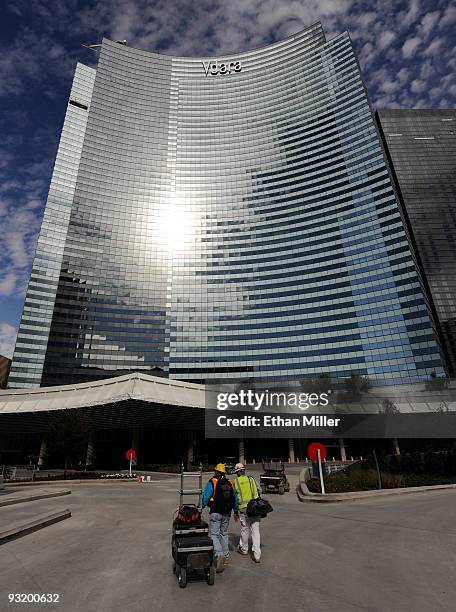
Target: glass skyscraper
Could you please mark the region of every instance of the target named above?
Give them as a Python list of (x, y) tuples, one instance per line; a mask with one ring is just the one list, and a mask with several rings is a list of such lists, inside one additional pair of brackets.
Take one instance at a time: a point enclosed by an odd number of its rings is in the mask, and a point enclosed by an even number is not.
[(173, 57), (135, 49), (103, 39), (97, 70), (77, 66), (17, 341), (9, 384), (16, 387), (72, 383), (137, 371), (199, 382), (252, 379), (266, 383), (317, 377), (322, 373), (343, 377), (356, 372), (380, 383), (421, 380), (433, 372), (444, 374), (433, 323), (351, 41), (346, 32), (327, 42), (320, 23), (280, 42), (256, 50), (214, 58)]
[(382, 136), (392, 163), (400, 191), (405, 212), (409, 220), (416, 246), (437, 314), (436, 318), (443, 340), (442, 345), (446, 352), (447, 368), (451, 376), (456, 376), (456, 110), (446, 109), (396, 109), (378, 111), (376, 115)]

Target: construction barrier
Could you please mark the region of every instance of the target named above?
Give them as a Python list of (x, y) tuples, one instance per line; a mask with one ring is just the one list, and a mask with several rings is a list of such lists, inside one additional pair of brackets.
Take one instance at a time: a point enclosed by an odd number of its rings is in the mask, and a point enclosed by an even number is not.
[(137, 482), (140, 483), (154, 482), (152, 479), (150, 475), (145, 476), (143, 475), (137, 477)]

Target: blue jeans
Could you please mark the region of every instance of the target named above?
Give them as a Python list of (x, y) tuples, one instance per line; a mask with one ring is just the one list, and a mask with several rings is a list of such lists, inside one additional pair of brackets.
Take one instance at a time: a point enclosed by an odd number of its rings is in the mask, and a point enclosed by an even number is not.
[(230, 515), (217, 513), (210, 513), (209, 521), (210, 519), (210, 534), (213, 542), (215, 555), (216, 557), (223, 556), (228, 560), (229, 554), (229, 547), (228, 530), (230, 519)]

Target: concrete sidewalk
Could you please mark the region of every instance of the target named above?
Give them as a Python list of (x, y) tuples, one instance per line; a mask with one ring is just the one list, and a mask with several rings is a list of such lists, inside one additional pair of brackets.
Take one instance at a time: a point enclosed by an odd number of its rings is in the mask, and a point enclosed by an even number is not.
[(232, 521), (229, 526), (230, 564), (225, 573), (217, 575), (215, 587), (209, 587), (205, 581), (191, 581), (186, 589), (180, 589), (171, 568), (171, 520), (178, 503), (177, 482), (173, 479), (151, 484), (124, 487), (114, 483), (97, 487), (92, 485), (74, 487), (70, 496), (4, 508), (12, 523), (15, 508), (25, 523), (30, 519), (28, 513), (34, 506), (41, 515), (68, 507), (73, 517), (6, 544), (0, 556), (0, 602), (7, 601), (8, 593), (58, 593), (61, 599), (55, 604), (30, 604), (28, 608), (51, 612), (115, 612), (176, 611), (193, 612), (223, 608), (224, 612), (239, 612), (241, 608), (253, 612), (321, 611), (358, 612), (443, 612), (454, 609), (456, 583), (451, 579), (456, 561), (456, 533), (453, 508), (456, 502), (456, 490), (437, 491), (432, 494), (398, 495), (391, 499), (374, 497), (347, 504), (301, 505), (293, 492), (283, 495), (267, 495), (275, 510), (261, 523), (262, 557), (260, 566), (234, 552), (239, 540), (239, 526)]

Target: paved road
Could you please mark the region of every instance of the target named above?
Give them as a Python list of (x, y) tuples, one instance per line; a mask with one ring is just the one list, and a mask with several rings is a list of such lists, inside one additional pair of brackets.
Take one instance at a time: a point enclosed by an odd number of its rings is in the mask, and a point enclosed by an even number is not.
[[(177, 479), (172, 476), (152, 484), (114, 483), (73, 485), (71, 496), (34, 502), (35, 512), (67, 508), (72, 510), (72, 518), (0, 547), (0, 610), (58, 610), (64, 612), (141, 612), (208, 611), (239, 612), (324, 611), (433, 612), (455, 610), (456, 527), (455, 522), (456, 490), (323, 506), (300, 504), (293, 493), (284, 496), (268, 495), (276, 510), (262, 523), (263, 553), (261, 565), (256, 565), (248, 558), (233, 553), (230, 568), (217, 578), (214, 588), (203, 582), (190, 583), (186, 589), (179, 589), (171, 570), (170, 547), (170, 520), (177, 501)], [(7, 593), (60, 593), (60, 604), (8, 604)], [(0, 520), (4, 524), (16, 517), (26, 518), (32, 507), (25, 504), (0, 509)], [(232, 522), (230, 538), (233, 548), (237, 542), (237, 526)]]

